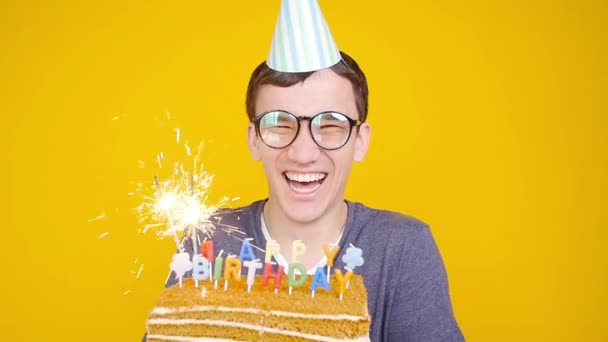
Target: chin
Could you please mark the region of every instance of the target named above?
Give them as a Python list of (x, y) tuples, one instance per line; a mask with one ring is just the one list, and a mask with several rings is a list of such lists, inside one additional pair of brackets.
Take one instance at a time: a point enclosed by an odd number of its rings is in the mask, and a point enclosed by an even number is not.
[(325, 211), (321, 209), (319, 205), (315, 203), (295, 203), (287, 206), (289, 206), (288, 208), (284, 208), (285, 214), (289, 219), (295, 222), (302, 223), (307, 223), (312, 222), (318, 220), (322, 216)]
[(301, 223), (308, 223), (313, 222), (319, 219), (327, 211), (327, 207), (316, 201), (314, 202), (293, 202), (284, 202), (284, 205), (281, 206), (284, 212), (285, 216), (289, 218), (291, 221)]

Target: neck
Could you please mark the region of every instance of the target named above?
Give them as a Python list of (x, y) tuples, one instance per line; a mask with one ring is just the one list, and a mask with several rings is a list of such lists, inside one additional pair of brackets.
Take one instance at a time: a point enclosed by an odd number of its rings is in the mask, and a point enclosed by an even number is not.
[(291, 220), (275, 203), (270, 200), (265, 204), (264, 211), (264, 219), (270, 236), (280, 244), (281, 248), (281, 254), (288, 260), (292, 260), (291, 249), (293, 240), (299, 240), (303, 241), (307, 248), (306, 254), (298, 260), (308, 268), (314, 267), (324, 256), (323, 245), (336, 243), (346, 223), (348, 206), (343, 200), (339, 201), (316, 220), (308, 222), (299, 222)]

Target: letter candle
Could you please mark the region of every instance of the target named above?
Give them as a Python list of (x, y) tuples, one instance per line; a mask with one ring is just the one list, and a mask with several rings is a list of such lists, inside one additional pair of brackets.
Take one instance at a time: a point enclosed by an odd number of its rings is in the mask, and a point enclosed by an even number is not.
[(326, 275), (323, 271), (323, 267), (317, 267), (312, 283), (311, 288), (312, 292), (311, 297), (314, 298), (315, 292), (315, 290), (319, 287), (323, 287), (326, 291), (330, 291), (330, 287)]
[(341, 248), (338, 246), (333, 244), (329, 245), (330, 244), (324, 244), (323, 247), (324, 252), (326, 256), (328, 269), (327, 270), (327, 277), (329, 280), (330, 276), (330, 271), (333, 266), (335, 257), (338, 252)]
[(213, 273), (214, 287), (217, 291), (218, 283), (219, 279), (220, 281), (221, 275), (223, 259), (222, 256), (224, 252), (223, 248), (215, 259), (215, 268)]
[(340, 300), (343, 300), (343, 296), (347, 288), (347, 284), (349, 283), (351, 278), (353, 274), (352, 270), (348, 270), (348, 271), (344, 276), (339, 268), (338, 270), (335, 270), (336, 279), (338, 283), (339, 296)]
[(255, 276), (257, 269), (261, 269), (262, 265), (259, 261), (259, 259), (254, 259), (256, 260), (246, 261), (243, 262), (243, 266), (248, 268), (247, 273), (247, 284), (248, 288), (247, 291), (251, 293), (251, 288), (255, 281)]
[(225, 279), (224, 287), (224, 291), (226, 291), (228, 287), (229, 280), (240, 281), (240, 277), (241, 263), (239, 259), (234, 255), (229, 255), (226, 259), (224, 267), (224, 281)]
[[(292, 243), (292, 258), (291, 262), (288, 266), (288, 275), (289, 293), (291, 296), (293, 287), (299, 287), (305, 282), (306, 278), (306, 269), (304, 265), (300, 263), (297, 263), (297, 258), (300, 256), (305, 254), (306, 250), (306, 245), (300, 240), (294, 240)], [(295, 275), (296, 270), (300, 272), (301, 276), (300, 279), (296, 280)]]
[(268, 285), (268, 281), (270, 278), (274, 279), (275, 290), (275, 294), (278, 293), (278, 289), (279, 289), (281, 285), (281, 281), (284, 274), (284, 270), (283, 266), (278, 265), (278, 269), (276, 272), (272, 272), (274, 263), (272, 262), (267, 262), (264, 267), (262, 284), (263, 286), (267, 286)]
[[(293, 294), (292, 293), (292, 288), (296, 288), (300, 287), (305, 283), (307, 275), (306, 274), (307, 272), (305, 267), (303, 264), (294, 262), (289, 264), (288, 277), (289, 291), (289, 295)], [(296, 271), (299, 271), (300, 277), (299, 279), (296, 279)]]
[(256, 257), (251, 244), (250, 241), (254, 239), (252, 238), (247, 238), (243, 240), (243, 241), (241, 249), (239, 256), (239, 260), (242, 262), (248, 260), (252, 260), (256, 259)]
[(304, 243), (300, 240), (294, 240), (292, 243), (292, 258), (291, 262), (297, 262), (297, 258), (302, 255), (304, 255), (306, 251), (306, 247)]
[(210, 273), (209, 281), (212, 282), (213, 280), (213, 263), (215, 256), (214, 257), (214, 252), (213, 241), (211, 240), (206, 240), (200, 245), (201, 251), (201, 255), (206, 258), (209, 262), (209, 275)]
[(193, 261), (193, 265), (192, 276), (195, 281), (195, 287), (198, 288), (198, 282), (210, 278), (210, 273), (209, 263), (208, 259), (203, 256), (199, 254), (199, 255), (194, 256)]
[(276, 240), (268, 240), (266, 244), (265, 264), (266, 263), (272, 262), (271, 261), (272, 256), (277, 255), (280, 251), (280, 246)]

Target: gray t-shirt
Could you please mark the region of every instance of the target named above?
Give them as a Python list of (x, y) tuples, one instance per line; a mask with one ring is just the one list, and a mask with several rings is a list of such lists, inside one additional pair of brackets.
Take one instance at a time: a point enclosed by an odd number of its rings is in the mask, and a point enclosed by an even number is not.
[[(340, 248), (333, 267), (343, 269), (342, 255), (351, 244), (363, 250), (364, 264), (354, 269), (355, 273), (362, 275), (368, 292), (368, 308), (372, 319), (370, 337), (372, 342), (387, 341), (403, 342), (408, 341), (463, 341), (464, 338), (454, 318), (450, 300), (446, 271), (431, 233), (427, 225), (413, 218), (393, 212), (368, 208), (362, 204), (347, 201), (348, 207), (347, 223), (339, 243)], [(225, 253), (239, 255), (243, 238), (253, 238), (252, 244), (263, 248), (267, 243), (262, 232), (260, 219), (265, 201), (257, 201), (246, 207), (221, 211), (218, 215), (221, 224), (239, 227), (244, 234), (228, 234), (219, 227), (213, 235), (215, 255), (223, 248)], [(187, 241), (184, 246), (188, 252), (192, 251), (191, 242)], [(257, 258), (263, 259), (264, 253), (255, 250)], [(176, 281), (172, 275), (167, 286), (173, 285)]]

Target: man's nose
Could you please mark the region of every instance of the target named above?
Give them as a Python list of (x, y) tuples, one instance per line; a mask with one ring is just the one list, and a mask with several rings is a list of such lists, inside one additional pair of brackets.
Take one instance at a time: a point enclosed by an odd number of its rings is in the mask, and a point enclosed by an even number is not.
[(305, 164), (313, 162), (319, 158), (320, 152), (320, 147), (313, 141), (311, 133), (308, 126), (304, 122), (301, 126), (297, 136), (293, 143), (288, 147), (287, 155), (289, 159), (300, 164)]

